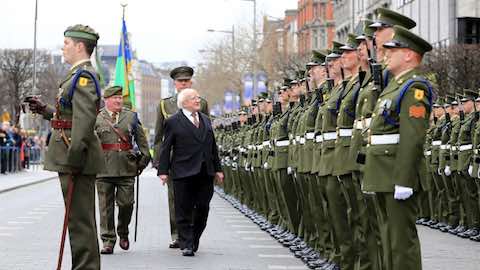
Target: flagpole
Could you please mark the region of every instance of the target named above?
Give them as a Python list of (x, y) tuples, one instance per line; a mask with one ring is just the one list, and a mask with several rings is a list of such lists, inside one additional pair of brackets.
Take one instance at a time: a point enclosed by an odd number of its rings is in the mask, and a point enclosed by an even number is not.
[[(122, 36), (121, 41), (122, 51), (124, 66), (124, 79), (126, 91), (130, 103), (133, 103), (131, 101), (129, 85), (128, 71), (126, 55), (125, 46), (125, 35), (127, 35), (126, 30), (124, 33), (125, 14), (125, 10), (128, 4), (121, 4), (123, 10), (122, 11)], [(134, 104), (130, 104), (132, 105), (132, 110), (134, 110), (133, 105)]]

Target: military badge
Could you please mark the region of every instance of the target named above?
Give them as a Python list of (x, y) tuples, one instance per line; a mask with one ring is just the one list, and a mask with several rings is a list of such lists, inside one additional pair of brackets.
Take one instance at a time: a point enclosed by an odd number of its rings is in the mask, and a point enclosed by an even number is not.
[(424, 97), (424, 91), (420, 89), (413, 89), (415, 90), (414, 93), (414, 98), (417, 100), (422, 100)]
[(82, 86), (86, 86), (88, 83), (88, 79), (83, 77), (80, 77), (79, 81), (79, 85)]
[(409, 116), (413, 118), (425, 118), (426, 112), (426, 110), (424, 106), (420, 105), (413, 105), (409, 107)]

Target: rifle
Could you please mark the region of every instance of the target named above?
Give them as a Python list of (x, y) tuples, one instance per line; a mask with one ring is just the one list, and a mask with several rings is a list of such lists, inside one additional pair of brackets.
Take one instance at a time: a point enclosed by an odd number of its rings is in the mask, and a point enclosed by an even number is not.
[(382, 69), (383, 71), (382, 65), (378, 63), (378, 61), (376, 53), (377, 48), (376, 43), (376, 37), (374, 36), (372, 41), (372, 45), (373, 49), (371, 53), (372, 58), (369, 58), (370, 67), (371, 67), (372, 76), (374, 84), (373, 83), (372, 93), (373, 97), (371, 101), (372, 110), (373, 109), (378, 98), (380, 94), (383, 90), (383, 78)]
[(333, 89), (334, 83), (334, 82), (330, 75), (329, 69), (328, 58), (327, 58), (325, 62), (325, 65), (327, 76), (326, 80), (327, 84), (327, 90), (329, 93)]

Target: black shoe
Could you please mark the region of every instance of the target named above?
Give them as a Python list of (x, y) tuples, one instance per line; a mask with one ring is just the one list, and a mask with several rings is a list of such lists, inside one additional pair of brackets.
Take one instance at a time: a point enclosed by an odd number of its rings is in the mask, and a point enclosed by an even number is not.
[(104, 246), (100, 252), (102, 254), (113, 254), (113, 247), (111, 246)]
[(452, 230), (451, 230), (448, 232), (454, 235), (456, 235), (465, 231), (467, 229), (462, 225), (458, 225), (457, 227)]
[(433, 226), (439, 222), (435, 220), (429, 220), (425, 225), (430, 227)]
[(192, 249), (188, 248), (184, 249), (182, 252), (182, 256), (194, 256), (194, 251)]
[(174, 249), (180, 248), (179, 241), (177, 240), (179, 239), (175, 240), (171, 242), (170, 241), (169, 248)]
[(440, 231), (443, 232), (448, 232), (453, 229), (454, 229), (454, 227), (450, 225), (440, 228)]
[(419, 225), (424, 224), (422, 223), (428, 220), (427, 218), (421, 218), (416, 220), (416, 224)]
[(196, 239), (195, 238), (193, 245), (193, 251), (196, 252), (198, 251), (199, 245), (199, 238), (198, 240)]
[(471, 234), (472, 229), (469, 229), (461, 233), (459, 233), (456, 235), (462, 238), (469, 238), (470, 232)]
[(476, 242), (480, 242), (480, 234), (478, 234), (478, 235), (470, 237), (469, 239)]

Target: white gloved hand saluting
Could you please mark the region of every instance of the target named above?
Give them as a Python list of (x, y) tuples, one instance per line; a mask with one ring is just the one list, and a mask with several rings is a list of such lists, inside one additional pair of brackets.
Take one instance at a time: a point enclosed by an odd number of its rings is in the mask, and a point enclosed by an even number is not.
[(469, 165), (468, 169), (468, 173), (472, 178), (473, 176), (473, 166), (471, 165)]
[(400, 185), (395, 185), (394, 198), (394, 199), (399, 200), (405, 200), (407, 199), (413, 195), (413, 189), (409, 187), (399, 186)]
[(287, 174), (289, 175), (293, 174), (291, 173), (293, 172), (291, 167), (288, 167), (287, 170)]

